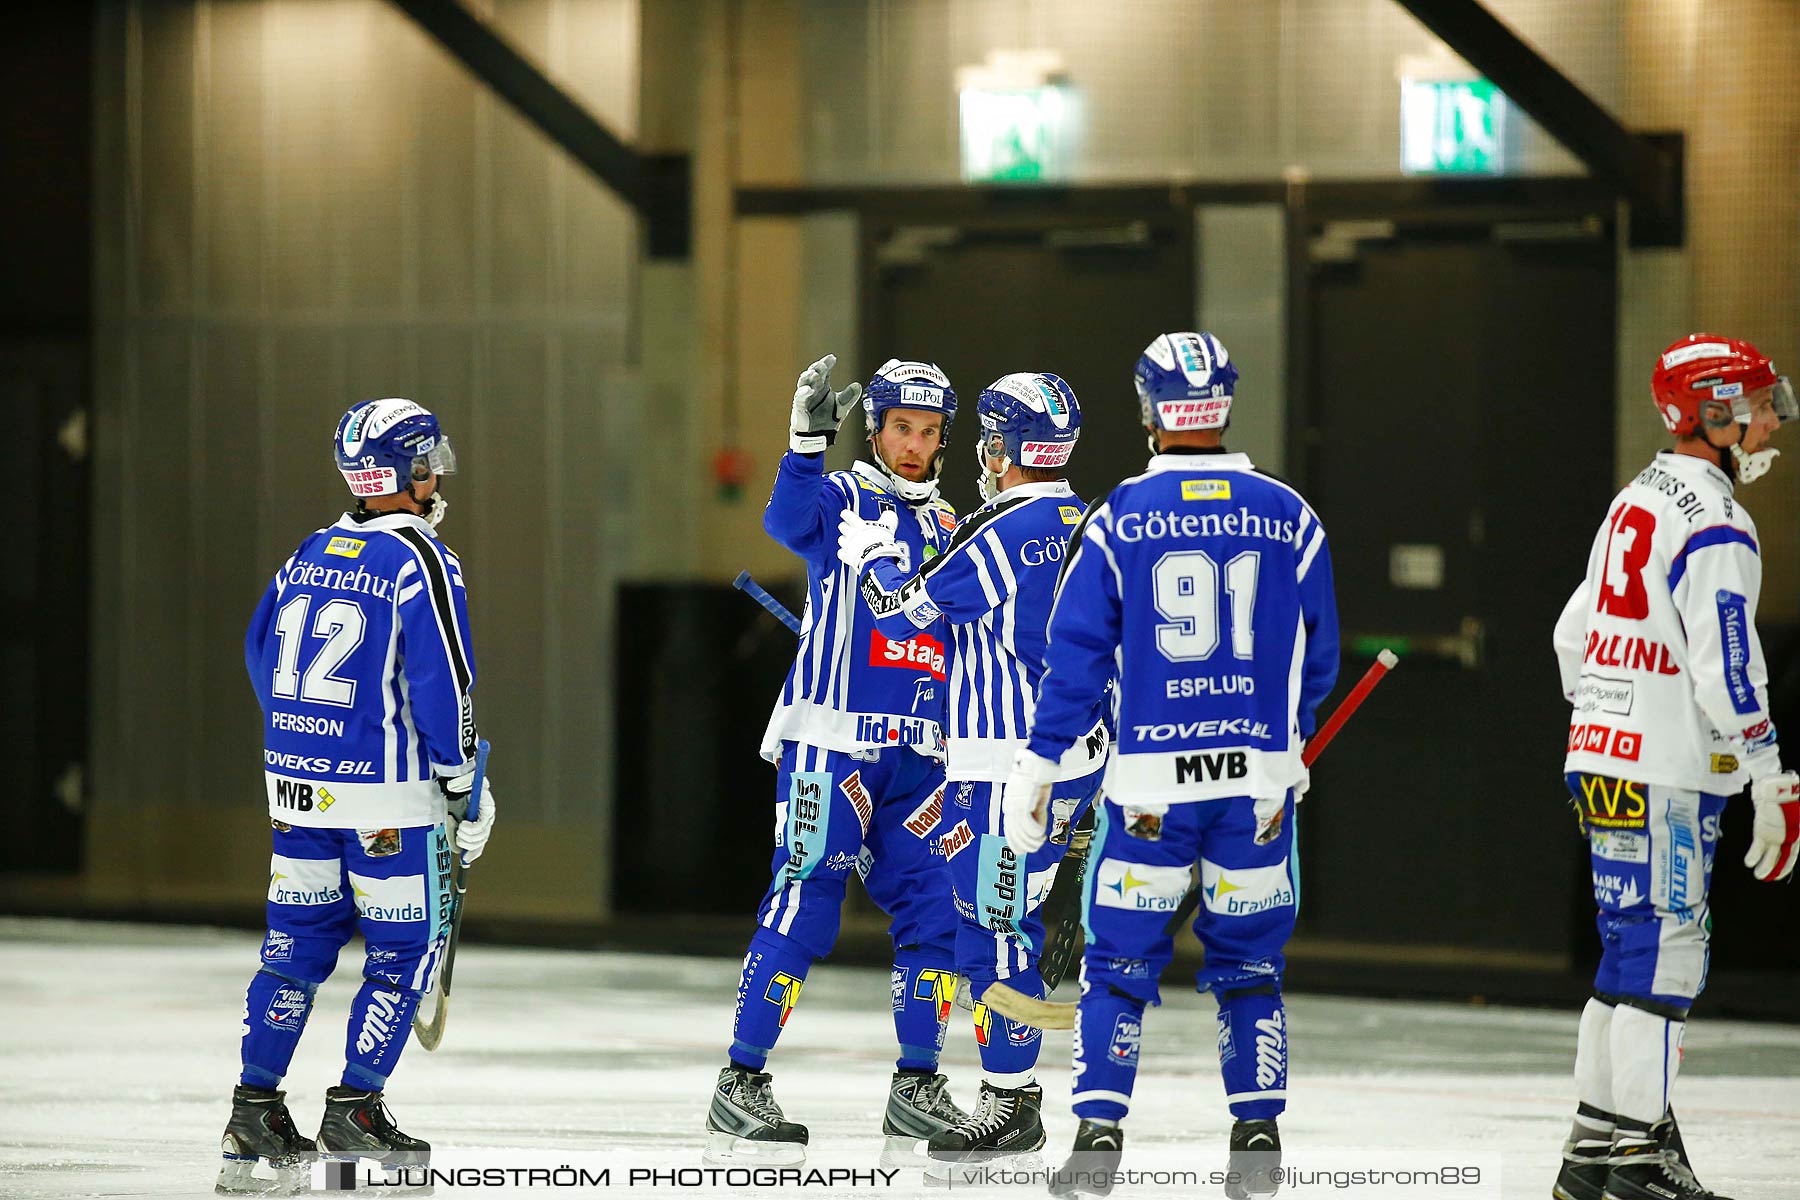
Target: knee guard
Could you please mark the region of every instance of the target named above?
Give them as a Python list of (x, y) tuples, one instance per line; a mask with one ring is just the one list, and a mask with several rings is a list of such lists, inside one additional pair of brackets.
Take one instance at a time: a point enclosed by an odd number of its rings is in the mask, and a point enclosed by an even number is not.
[(1228, 1106), (1237, 1120), (1271, 1120), (1284, 1111), (1288, 1066), (1285, 1008), (1277, 982), (1271, 979), (1241, 987), (1213, 987), (1218, 1006), (1218, 1047)]
[(254, 976), (246, 992), (243, 1033), (240, 1047), (242, 1068), (240, 1082), (248, 1086), (276, 1088), (287, 1071), (310, 1013), (318, 984), (273, 971), (265, 967)]
[(1146, 1000), (1142, 996), (1098, 980), (1083, 963), (1082, 994), (1072, 1044), (1074, 1080), (1071, 1109), (1082, 1119), (1122, 1120), (1127, 1115), (1138, 1065)]
[(382, 1090), (410, 1035), (411, 1023), (422, 996), (421, 991), (396, 986), (381, 978), (366, 978), (351, 1005), (346, 1044), (346, 1066), (342, 1081), (344, 1085), (369, 1090)]

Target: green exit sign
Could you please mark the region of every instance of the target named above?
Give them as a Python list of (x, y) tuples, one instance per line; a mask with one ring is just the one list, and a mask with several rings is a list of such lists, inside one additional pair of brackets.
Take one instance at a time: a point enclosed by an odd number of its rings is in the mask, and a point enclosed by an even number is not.
[(962, 177), (969, 182), (1049, 182), (1062, 178), (1066, 169), (1069, 105), (1065, 89), (1057, 85), (1006, 89), (962, 88), (960, 95)]
[(1484, 79), (1462, 80), (1431, 80), (1401, 79), (1401, 167), (1407, 174), (1465, 174), (1500, 175), (1504, 170), (1504, 133), (1507, 103), (1505, 95), (1492, 83)]

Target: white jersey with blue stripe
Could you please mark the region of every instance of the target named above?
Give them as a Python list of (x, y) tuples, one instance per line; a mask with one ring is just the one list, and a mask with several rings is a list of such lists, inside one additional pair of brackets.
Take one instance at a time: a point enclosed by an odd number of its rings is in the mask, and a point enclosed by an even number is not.
[(1733, 482), (1717, 465), (1698, 457), (1664, 451), (1616, 496), (1592, 544), (1585, 578), (1569, 600), (1553, 635), (1565, 696), (1574, 706), (1564, 769), (1713, 794), (1735, 794), (1751, 780), (1782, 769), (1769, 706), (1766, 663), (1755, 624), (1762, 574), (1756, 525), (1734, 495)]
[(246, 666), (264, 713), (265, 775), (270, 815), (292, 826), (371, 829), (431, 825), (441, 820), (446, 807), (436, 780), (472, 771), (477, 739), (472, 702), (475, 668), (462, 566), (423, 519), (406, 513), (344, 518), (310, 535), (277, 573), (252, 618), (245, 640)]
[[(950, 628), (947, 780), (1005, 782), (1033, 716), (1055, 586), (1070, 538), (1085, 507), (1065, 481), (1020, 484), (1005, 491), (963, 519), (945, 553), (925, 563), (911, 580), (890, 560), (877, 560), (863, 580), (864, 595), (884, 635), (898, 639), (933, 624), (940, 614)], [(1095, 710), (1088, 733), (1066, 753), (1058, 779), (1077, 779), (1098, 769), (1105, 761), (1109, 737)]]
[(764, 758), (777, 762), (784, 740), (846, 753), (900, 746), (940, 759), (944, 751), (942, 729), (947, 659), (943, 621), (936, 619), (899, 640), (884, 635), (859, 597), (854, 575), (837, 557), (840, 514), (848, 507), (869, 521), (893, 511), (908, 572), (946, 548), (956, 523), (953, 509), (940, 499), (914, 504), (894, 494), (874, 465), (859, 462), (852, 471), (824, 473), (823, 454), (785, 453), (764, 516), (765, 531), (806, 562), (808, 591), (796, 657), (766, 729), (761, 748)]
[(1318, 516), (1294, 488), (1257, 470), (1245, 455), (1220, 451), (1159, 453), (1141, 476), (1126, 480), (1090, 510), (1075, 535), (1051, 620), (1045, 668), (1028, 747), (1039, 756), (1056, 759), (1084, 734), (1092, 704), (1116, 672), (1118, 680), (1118, 740), (1104, 780), (1107, 795), (1121, 804), (1155, 804), (1281, 794), (1302, 777), (1301, 742), (1313, 734), (1317, 707), (1334, 684), (1338, 668), (1338, 630), (1329, 549)]

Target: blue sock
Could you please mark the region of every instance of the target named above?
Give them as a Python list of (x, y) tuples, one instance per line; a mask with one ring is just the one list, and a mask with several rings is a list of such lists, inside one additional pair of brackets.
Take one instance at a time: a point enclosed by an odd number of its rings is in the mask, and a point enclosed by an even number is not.
[(246, 996), (245, 1032), (241, 1042), (242, 1070), (240, 1084), (271, 1089), (278, 1088), (288, 1069), (310, 1011), (317, 985), (288, 979), (264, 970), (252, 977)]
[(1122, 1120), (1126, 1116), (1138, 1066), (1145, 1001), (1125, 994), (1102, 983), (1090, 985), (1085, 978), (1073, 1044), (1074, 1085), (1071, 1110), (1082, 1119)]
[(944, 1043), (948, 1017), (954, 1002), (957, 979), (952, 949), (912, 946), (896, 950), (892, 976), (892, 999), (894, 1023), (899, 1048), (898, 1069), (935, 1072)]
[[(1009, 1076), (1032, 1071), (1037, 1062), (1042, 1043), (1041, 1029), (1017, 1022), (978, 1003), (976, 1030), (980, 1059), (984, 1073), (989, 1076)], [(1034, 967), (1004, 981), (1007, 986), (1027, 997), (1042, 1000), (1045, 990), (1040, 972)], [(1019, 1086), (1019, 1080), (1005, 1086)]]
[(1220, 1063), (1229, 1108), (1234, 1118), (1241, 1120), (1273, 1119), (1284, 1111), (1288, 1064), (1285, 1009), (1279, 990), (1267, 985), (1235, 991), (1217, 991)]
[(732, 1045), (729, 1056), (732, 1062), (758, 1071), (762, 1070), (800, 995), (802, 985), (813, 960), (810, 954), (789, 938), (760, 926), (753, 938), (744, 961), (737, 996)]
[(399, 990), (385, 980), (365, 980), (351, 1005), (346, 1044), (346, 1066), (341, 1081), (344, 1085), (365, 1090), (382, 1090), (410, 1036), (412, 1019), (421, 999), (419, 993)]

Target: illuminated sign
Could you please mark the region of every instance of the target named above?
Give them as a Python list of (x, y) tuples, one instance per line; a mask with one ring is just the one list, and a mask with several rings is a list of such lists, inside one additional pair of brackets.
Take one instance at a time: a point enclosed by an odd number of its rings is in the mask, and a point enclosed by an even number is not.
[(1502, 174), (1505, 168), (1504, 136), (1507, 108), (1506, 95), (1486, 79), (1432, 80), (1401, 78), (1401, 167), (1408, 174)]

